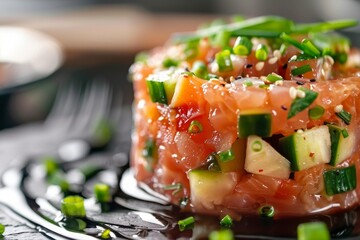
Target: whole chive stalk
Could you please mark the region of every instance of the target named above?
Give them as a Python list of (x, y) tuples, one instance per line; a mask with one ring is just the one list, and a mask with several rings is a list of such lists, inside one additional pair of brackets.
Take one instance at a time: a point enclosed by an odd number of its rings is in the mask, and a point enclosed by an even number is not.
[(207, 67), (203, 61), (199, 60), (198, 60), (194, 62), (191, 70), (196, 76), (203, 79), (207, 79), (208, 77), (208, 71)]
[(292, 33), (301, 34), (305, 34), (311, 32), (325, 32), (329, 31), (342, 29), (352, 27), (357, 25), (358, 21), (352, 19), (346, 20), (339, 20), (324, 22), (315, 23), (299, 24), (293, 25), (292, 29), (291, 30)]
[(231, 55), (229, 50), (224, 50), (220, 52), (219, 52), (215, 55), (216, 63), (218, 64), (220, 73), (221, 72), (224, 72), (233, 70), (233, 67), (231, 58), (230, 54)]
[(195, 224), (195, 219), (192, 215), (191, 217), (186, 218), (178, 221), (179, 229), (180, 231), (184, 231), (184, 230), (193, 228)]
[(268, 55), (268, 51), (267, 46), (263, 44), (259, 44), (256, 49), (255, 54), (256, 59), (258, 59), (260, 61), (265, 61), (267, 59)]
[(233, 149), (229, 149), (229, 150), (219, 152), (217, 155), (218, 155), (220, 161), (225, 162), (231, 161), (235, 159), (235, 156), (232, 150)]
[(235, 42), (233, 48), (233, 50), (234, 54), (242, 56), (247, 56), (251, 53), (253, 45), (250, 39), (246, 37), (238, 37)]
[(294, 76), (298, 76), (304, 74), (308, 72), (311, 72), (312, 70), (311, 66), (309, 64), (305, 64), (305, 65), (295, 68), (291, 70), (291, 74)]
[(228, 215), (227, 215), (223, 217), (220, 222), (220, 225), (225, 228), (230, 228), (232, 226), (233, 222), (232, 218)]

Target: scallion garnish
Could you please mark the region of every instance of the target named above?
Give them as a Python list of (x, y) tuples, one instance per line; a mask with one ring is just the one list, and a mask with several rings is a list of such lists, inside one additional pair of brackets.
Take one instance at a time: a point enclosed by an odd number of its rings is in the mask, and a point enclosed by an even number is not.
[(253, 82), (250, 80), (245, 80), (244, 82), (243, 80), (243, 85), (247, 87), (253, 86)]
[(270, 73), (272, 74), (268, 74), (266, 78), (266, 79), (272, 83), (273, 83), (279, 80), (283, 80), (283, 77), (275, 73)]
[(177, 60), (170, 58), (165, 58), (162, 63), (163, 67), (165, 68), (169, 68), (173, 66), (175, 67), (178, 66), (179, 62)]
[(94, 193), (96, 201), (102, 203), (106, 202), (110, 202), (111, 200), (110, 186), (106, 184), (100, 183), (98, 183), (94, 185)]
[(348, 112), (344, 110), (339, 111), (341, 112), (336, 112), (335, 114), (344, 121), (345, 124), (348, 125), (350, 124), (352, 116), (351, 113)]
[(191, 217), (186, 218), (178, 221), (179, 229), (180, 231), (184, 231), (184, 230), (193, 228), (195, 224), (195, 219), (192, 215)]
[(281, 39), (286, 42), (294, 46), (300, 50), (305, 54), (310, 56), (314, 58), (320, 57), (321, 55), (321, 53), (317, 48), (311, 41), (307, 39), (303, 39), (301, 43), (284, 32), (280, 36)]
[(265, 205), (265, 206), (260, 207), (258, 211), (258, 212), (261, 217), (272, 218), (275, 214), (275, 210), (273, 206), (269, 205)]
[(229, 42), (231, 37), (231, 33), (226, 30), (223, 30), (221, 31), (215, 35), (215, 38), (213, 43), (214, 45), (223, 49), (227, 48), (229, 46)]
[(231, 161), (235, 159), (235, 156), (232, 150), (233, 149), (229, 149), (229, 150), (222, 151), (217, 154), (218, 156), (220, 161), (225, 162)]
[(209, 234), (209, 240), (233, 240), (234, 238), (233, 232), (231, 230), (227, 229), (221, 229), (223, 230), (213, 231)]
[(260, 61), (265, 61), (267, 59), (268, 55), (268, 51), (267, 46), (263, 44), (259, 44), (256, 49), (255, 53), (255, 57)]
[(334, 55), (334, 60), (340, 63), (340, 64), (344, 64), (346, 63), (348, 58), (348, 54), (344, 52), (339, 53)]
[(67, 192), (69, 189), (69, 183), (66, 178), (65, 173), (61, 170), (57, 170), (57, 171), (53, 173), (49, 176), (48, 175), (47, 180), (48, 184), (52, 185), (56, 185), (56, 186), (60, 187), (61, 191), (63, 192)]
[(201, 133), (203, 131), (203, 127), (202, 125), (199, 121), (195, 120), (193, 120), (190, 124), (188, 129), (188, 133), (195, 134)]
[(225, 228), (229, 228), (231, 227), (233, 223), (232, 218), (228, 215), (226, 215), (221, 219), (220, 224), (221, 226)]
[(203, 61), (199, 60), (198, 60), (194, 62), (191, 70), (196, 76), (203, 79), (207, 79), (208, 77), (208, 71), (207, 67)]
[(290, 107), (287, 118), (289, 119), (293, 117), (298, 113), (304, 110), (308, 107), (314, 102), (318, 95), (318, 93), (309, 89), (302, 87), (297, 88), (305, 93), (305, 96), (302, 98), (296, 97), (293, 101)]
[(107, 239), (111, 237), (110, 235), (111, 231), (108, 229), (104, 229), (103, 232), (102, 232), (100, 237), (103, 239)]
[(59, 170), (59, 165), (56, 159), (52, 157), (45, 157), (43, 161), (44, 161), (44, 166), (46, 173), (46, 174), (48, 177), (53, 174)]
[(219, 52), (215, 55), (216, 63), (218, 64), (220, 73), (221, 72), (224, 72), (233, 70), (233, 67), (231, 59), (231, 54), (229, 50), (224, 50), (220, 52)]
[(251, 53), (253, 45), (250, 39), (246, 37), (238, 37), (235, 42), (233, 48), (233, 50), (234, 54), (242, 56), (247, 56)]
[(318, 119), (322, 117), (325, 111), (325, 109), (321, 106), (318, 105), (314, 107), (310, 109), (309, 108), (308, 115), (310, 119), (314, 120)]
[(0, 224), (0, 235), (2, 235), (5, 231), (5, 226), (2, 224)]
[(303, 223), (299, 225), (298, 224), (297, 233), (297, 239), (300, 240), (330, 240), (330, 234), (326, 224), (322, 222), (310, 222), (308, 223)]
[(193, 40), (195, 41), (190, 41), (186, 43), (185, 50), (184, 48), (185, 59), (188, 60), (192, 59), (197, 56), (199, 49), (199, 40)]
[(298, 76), (306, 73), (312, 71), (312, 69), (310, 65), (308, 64), (304, 64), (306, 65), (303, 65), (299, 67), (295, 68), (291, 70), (291, 74), (294, 76)]
[(61, 203), (61, 210), (64, 215), (68, 217), (85, 217), (86, 215), (86, 213), (84, 205), (84, 200), (82, 197), (78, 196), (74, 195), (76, 196), (68, 196), (63, 199)]
[(146, 63), (149, 57), (149, 54), (145, 52), (142, 52), (138, 53), (135, 57), (135, 62), (139, 62)]
[(172, 193), (172, 195), (177, 195), (175, 194), (179, 193), (182, 188), (182, 184), (180, 183), (173, 183), (175, 184), (167, 185), (163, 186), (163, 189), (166, 190), (170, 190), (174, 191)]
[(341, 133), (343, 137), (343, 138), (347, 138), (349, 135), (348, 131), (345, 129), (344, 128), (341, 132)]
[(252, 151), (256, 152), (260, 152), (262, 149), (262, 143), (259, 141), (257, 140), (253, 142), (251, 146)]

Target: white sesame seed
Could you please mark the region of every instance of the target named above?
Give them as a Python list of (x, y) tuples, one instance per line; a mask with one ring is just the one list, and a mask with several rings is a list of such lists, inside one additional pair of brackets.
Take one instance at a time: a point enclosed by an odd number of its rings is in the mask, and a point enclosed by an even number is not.
[(224, 82), (224, 78), (223, 77), (219, 77), (219, 81)]
[(274, 56), (279, 59), (281, 56), (281, 52), (279, 50), (275, 50), (273, 53)]
[(235, 80), (235, 79), (232, 75), (230, 78), (230, 82), (236, 81)]
[(293, 99), (295, 99), (297, 95), (297, 91), (295, 87), (290, 87), (289, 92), (290, 97)]
[(218, 64), (214, 62), (214, 63), (211, 64), (211, 72), (214, 73), (218, 72), (219, 68), (219, 65)]
[(339, 104), (341, 105), (337, 105), (334, 109), (335, 112), (338, 113), (342, 111), (343, 109), (343, 105)]
[(283, 80), (277, 80), (277, 82), (276, 80), (274, 84), (277, 86), (282, 86), (283, 84)]
[(301, 129), (299, 129), (298, 128), (297, 133), (301, 134), (305, 132)]
[(225, 88), (230, 89), (231, 88), (231, 84), (225, 84)]
[(297, 89), (296, 92), (296, 96), (300, 98), (304, 98), (305, 96), (305, 92), (299, 89)]
[(295, 61), (297, 59), (297, 55), (293, 55), (289, 60), (290, 61)]
[(262, 70), (264, 66), (264, 62), (258, 62), (255, 67), (257, 71), (261, 71)]
[(269, 64), (275, 64), (278, 60), (278, 58), (277, 57), (273, 57), (268, 60)]

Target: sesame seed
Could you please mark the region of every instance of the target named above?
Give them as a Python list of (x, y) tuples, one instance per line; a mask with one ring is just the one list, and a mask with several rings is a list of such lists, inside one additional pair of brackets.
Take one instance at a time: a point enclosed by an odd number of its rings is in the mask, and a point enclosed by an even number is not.
[(235, 79), (232, 75), (230, 78), (230, 82), (236, 81), (235, 80)]
[(231, 84), (225, 84), (225, 88), (230, 89), (231, 88)]
[(219, 81), (220, 81), (224, 82), (224, 78), (223, 77), (219, 77)]
[(264, 62), (258, 62), (255, 67), (257, 71), (261, 71), (264, 67)]
[(281, 52), (279, 50), (275, 50), (273, 53), (274, 56), (279, 59), (281, 56)]
[(335, 112), (338, 113), (342, 111), (343, 109), (343, 105), (339, 104), (341, 105), (337, 105), (334, 109)]
[(296, 132), (300, 134), (304, 133), (305, 132), (301, 129), (298, 129)]
[(288, 64), (286, 62), (282, 67), (282, 69), (286, 69), (288, 66)]
[(216, 72), (219, 70), (219, 65), (217, 63), (213, 63), (212, 65), (211, 63), (211, 72), (215, 73)]
[(246, 64), (245, 67), (247, 69), (252, 67), (254, 65), (252, 64)]
[(284, 82), (283, 80), (277, 80), (277, 82), (276, 80), (274, 84), (277, 86), (282, 86)]
[(278, 58), (277, 57), (273, 57), (268, 60), (269, 64), (275, 64), (278, 60)]
[(305, 83), (300, 81), (296, 81), (296, 84), (300, 85), (304, 85)]
[(287, 107), (285, 105), (281, 105), (281, 109), (286, 110), (287, 110)]
[(312, 78), (314, 79), (310, 79), (310, 82), (316, 82), (316, 79)]
[(238, 75), (235, 79), (237, 80), (242, 78), (243, 77), (239, 75), (239, 77)]
[(290, 87), (289, 92), (290, 97), (293, 99), (295, 99), (297, 95), (297, 91), (295, 87)]
[(296, 96), (300, 98), (304, 98), (305, 96), (305, 92), (299, 89), (297, 90), (296, 91)]

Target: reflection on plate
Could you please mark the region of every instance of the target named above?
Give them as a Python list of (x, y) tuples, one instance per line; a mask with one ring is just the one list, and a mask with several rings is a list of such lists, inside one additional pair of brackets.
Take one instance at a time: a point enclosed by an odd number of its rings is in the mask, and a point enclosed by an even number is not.
[(56, 41), (49, 36), (34, 30), (18, 27), (2, 26), (0, 29), (0, 92), (8, 91), (12, 88), (28, 84), (36, 80), (42, 79), (51, 74), (59, 68), (63, 59), (61, 47)]

